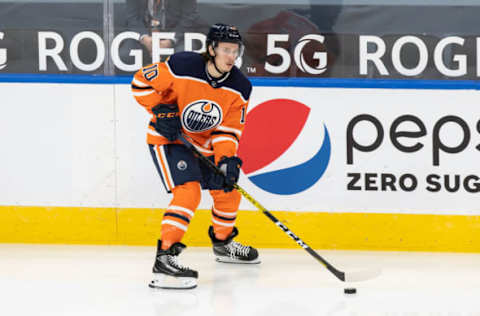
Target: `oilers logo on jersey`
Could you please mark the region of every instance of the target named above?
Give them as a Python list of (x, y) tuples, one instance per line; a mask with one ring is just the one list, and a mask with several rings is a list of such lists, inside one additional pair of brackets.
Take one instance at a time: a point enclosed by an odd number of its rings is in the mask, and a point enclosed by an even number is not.
[(218, 126), (222, 120), (223, 113), (221, 107), (216, 103), (212, 101), (208, 100), (197, 100), (187, 105), (184, 109), (182, 113), (182, 124), (184, 128), (190, 132), (197, 133), (212, 129)]
[[(208, 156), (214, 155), (217, 162), (222, 157), (228, 157), (235, 156), (240, 138), (245, 125), (245, 119), (252, 87), (248, 79), (235, 66), (222, 80), (214, 80), (207, 75), (207, 65), (203, 56), (193, 52), (180, 52), (170, 56), (167, 61), (153, 64), (138, 71), (132, 81), (132, 92), (137, 102), (152, 114), (152, 108), (159, 104), (178, 104), (182, 130), (197, 146), (197, 150)], [(147, 130), (147, 140), (148, 144), (160, 146), (171, 143), (168, 139), (159, 134), (154, 127), (155, 116), (153, 114)], [(213, 87), (212, 82), (216, 82), (217, 86)], [(179, 171), (175, 165), (175, 170)]]
[(186, 170), (188, 166), (186, 162), (184, 160), (180, 160), (177, 164), (177, 169), (181, 171), (185, 171)]

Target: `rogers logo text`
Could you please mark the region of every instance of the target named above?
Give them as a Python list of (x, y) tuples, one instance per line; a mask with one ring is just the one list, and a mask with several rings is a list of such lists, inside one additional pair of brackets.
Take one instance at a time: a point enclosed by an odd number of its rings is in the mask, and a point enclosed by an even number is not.
[(205, 131), (214, 128), (219, 125), (222, 120), (222, 110), (220, 106), (214, 102), (209, 100), (199, 100), (193, 102), (186, 106), (182, 113), (182, 124), (184, 128), (190, 132), (196, 133)]
[[(378, 36), (368, 35), (361, 35), (359, 38), (359, 75), (371, 75), (373, 71), (377, 71), (381, 76), (388, 76), (393, 72), (397, 72), (401, 75), (408, 77), (422, 76), (427, 68), (436, 69), (442, 76), (453, 77), (459, 77), (468, 75), (469, 69), (469, 59), (476, 58), (467, 54), (453, 54), (453, 52), (461, 51), (462, 48), (473, 53), (468, 47), (476, 47), (477, 61), (476, 76), (480, 77), (479, 49), (480, 51), (480, 37), (474, 38), (455, 36), (450, 36), (439, 39), (434, 46), (420, 36), (408, 35), (401, 36), (391, 44), (387, 41)], [(418, 60), (411, 65), (406, 65), (407, 60), (411, 60), (411, 57), (401, 52), (406, 45), (412, 46), (418, 53)], [(391, 59), (393, 69), (388, 69), (384, 61), (388, 59)], [(433, 62), (433, 67), (429, 67), (429, 62)]]
[[(7, 50), (3, 48), (0, 48), (0, 70), (4, 69), (7, 65), (6, 63), (7, 61)], [(0, 40), (3, 40), (4, 36), (4, 33), (2, 32), (0, 32)]]

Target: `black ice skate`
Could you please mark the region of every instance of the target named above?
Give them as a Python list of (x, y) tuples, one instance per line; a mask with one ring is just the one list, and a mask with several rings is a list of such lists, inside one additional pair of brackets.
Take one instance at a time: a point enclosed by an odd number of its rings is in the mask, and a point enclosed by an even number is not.
[(231, 263), (256, 264), (261, 262), (258, 256), (258, 251), (254, 248), (249, 246), (245, 246), (233, 240), (239, 233), (237, 228), (235, 226), (229, 237), (225, 240), (219, 240), (215, 237), (213, 228), (214, 227), (210, 226), (208, 232), (213, 244), (213, 251), (216, 257), (216, 261), (220, 262)]
[(161, 250), (161, 240), (158, 239), (156, 259), (153, 268), (153, 279), (148, 286), (152, 288), (171, 289), (191, 289), (197, 287), (198, 272), (185, 267), (178, 263), (178, 255), (187, 247), (183, 244), (178, 242), (172, 245), (168, 250)]

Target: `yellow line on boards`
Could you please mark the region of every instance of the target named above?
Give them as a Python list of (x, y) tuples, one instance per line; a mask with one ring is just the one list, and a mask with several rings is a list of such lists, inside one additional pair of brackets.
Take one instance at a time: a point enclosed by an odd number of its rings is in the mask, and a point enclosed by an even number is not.
[[(480, 216), (400, 214), (300, 212), (272, 211), (274, 215), (312, 248), (321, 249), (386, 250), (420, 251), (480, 252)], [(49, 207), (38, 206), (0, 206), (0, 243), (43, 243), (129, 245), (154, 245), (160, 236), (161, 222), (164, 210), (160, 209), (134, 208)], [(236, 221), (240, 232), (238, 240), (259, 248), (298, 248), (296, 243), (259, 211), (240, 211)], [(190, 246), (210, 246), (207, 230), (211, 222), (210, 212), (206, 210), (197, 210), (183, 241)]]

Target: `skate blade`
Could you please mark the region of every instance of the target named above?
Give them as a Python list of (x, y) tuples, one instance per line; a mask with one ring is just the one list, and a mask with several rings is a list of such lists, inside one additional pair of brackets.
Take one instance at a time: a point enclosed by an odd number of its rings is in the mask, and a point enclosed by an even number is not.
[(224, 263), (239, 264), (257, 264), (261, 263), (261, 261), (258, 257), (255, 259), (251, 261), (244, 261), (236, 259), (233, 259), (229, 257), (224, 257), (218, 256), (214, 259), (218, 262)]
[(197, 279), (189, 277), (175, 277), (163, 274), (154, 274), (153, 279), (148, 285), (150, 288), (159, 289), (192, 289), (197, 287)]

